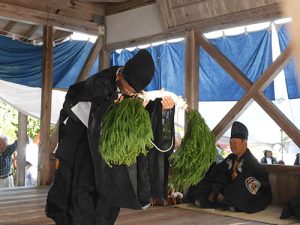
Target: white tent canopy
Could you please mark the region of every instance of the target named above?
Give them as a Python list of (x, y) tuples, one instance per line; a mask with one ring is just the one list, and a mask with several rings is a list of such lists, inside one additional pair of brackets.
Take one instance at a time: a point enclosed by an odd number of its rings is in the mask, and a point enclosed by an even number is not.
[[(25, 114), (36, 118), (40, 118), (41, 110), (41, 88), (35, 88), (4, 81), (0, 79), (0, 98), (17, 109), (19, 111)], [(62, 91), (54, 90), (52, 92), (51, 116), (51, 123), (55, 124), (58, 120), (60, 111), (62, 107), (65, 98), (66, 92)]]

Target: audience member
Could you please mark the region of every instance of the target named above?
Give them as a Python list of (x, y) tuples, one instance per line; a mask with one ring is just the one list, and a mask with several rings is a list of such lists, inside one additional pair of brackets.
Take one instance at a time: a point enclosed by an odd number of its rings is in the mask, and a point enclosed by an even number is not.
[(11, 175), (12, 157), (13, 153), (16, 151), (17, 147), (17, 141), (10, 145), (7, 145), (7, 141), (8, 141), (6, 136), (0, 135), (0, 188), (3, 188), (14, 187), (14, 181), (12, 173)]
[(245, 125), (239, 122), (234, 122), (231, 132), (230, 146), (232, 153), (220, 163), (212, 166), (205, 176), (203, 180), (199, 182), (196, 186), (191, 186), (187, 192), (184, 195), (185, 201), (193, 202), (196, 206), (204, 208), (215, 208), (220, 207), (225, 210), (240, 211), (251, 213), (257, 212), (265, 209), (272, 199), (271, 187), (268, 181), (268, 174), (262, 165), (260, 164), (247, 147), (248, 131)]
[(271, 150), (265, 150), (264, 152), (264, 156), (261, 160), (261, 163), (266, 164), (277, 164), (277, 161), (275, 157), (273, 157), (272, 152)]

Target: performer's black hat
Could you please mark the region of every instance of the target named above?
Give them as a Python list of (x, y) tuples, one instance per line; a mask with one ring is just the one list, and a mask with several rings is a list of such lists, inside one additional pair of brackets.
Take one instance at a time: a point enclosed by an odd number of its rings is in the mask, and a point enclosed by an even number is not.
[(152, 80), (154, 73), (155, 66), (151, 55), (147, 50), (143, 49), (142, 49), (132, 58), (125, 64), (123, 71), (124, 77), (129, 84), (131, 86), (138, 92), (145, 88), (150, 82)]
[(248, 139), (248, 130), (246, 126), (242, 123), (236, 121), (236, 122), (233, 123), (231, 131), (231, 138), (238, 138), (246, 140)]

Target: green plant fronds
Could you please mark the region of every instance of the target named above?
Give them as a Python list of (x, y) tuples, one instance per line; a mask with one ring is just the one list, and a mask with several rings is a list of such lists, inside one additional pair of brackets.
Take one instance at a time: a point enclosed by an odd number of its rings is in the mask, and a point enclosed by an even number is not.
[(174, 185), (177, 190), (181, 190), (185, 189), (191, 185), (195, 185), (202, 179), (209, 168), (216, 158), (217, 152), (215, 145), (215, 138), (211, 131), (198, 111), (194, 110), (187, 111), (187, 129), (180, 146), (175, 153), (170, 158), (173, 173), (171, 177), (171, 181)]
[(143, 100), (141, 99), (136, 99), (128, 98), (114, 104), (112, 106), (104, 116), (103, 122), (100, 134), (99, 151), (105, 161), (109, 166), (116, 165), (125, 165), (130, 166), (136, 162), (136, 157), (141, 154), (146, 156), (147, 152), (146, 148), (152, 147), (153, 134), (149, 114), (142, 104)]

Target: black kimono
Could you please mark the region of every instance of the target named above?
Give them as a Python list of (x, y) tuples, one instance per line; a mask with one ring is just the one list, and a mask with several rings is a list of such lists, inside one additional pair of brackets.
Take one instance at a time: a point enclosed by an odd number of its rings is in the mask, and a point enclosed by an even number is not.
[[(195, 186), (190, 187), (185, 196), (188, 200), (203, 208), (213, 208), (220, 207), (227, 209), (252, 213), (265, 209), (272, 199), (271, 188), (270, 184), (268, 181), (268, 174), (266, 171), (248, 149), (239, 159), (235, 172), (237, 172), (237, 176), (233, 179), (232, 176), (234, 165), (237, 158), (234, 154), (230, 154), (224, 161), (216, 165), (213, 165), (207, 173), (202, 181), (201, 181)], [(218, 201), (217, 197), (219, 193), (223, 194), (224, 198), (222, 201)], [(213, 193), (213, 201), (209, 201), (208, 196)], [(255, 187), (251, 185), (255, 183)]]
[(292, 216), (293, 216), (298, 219), (300, 219), (300, 195), (298, 195), (291, 198), (285, 203), (281, 214), (280, 219), (286, 219)]
[[(64, 105), (60, 115), (59, 140), (56, 156), (59, 160), (59, 167), (56, 172), (54, 180), (48, 194), (46, 209), (47, 216), (52, 218), (58, 225), (113, 225), (121, 207), (135, 209), (142, 209), (149, 206), (152, 185), (159, 188), (161, 197), (163, 194), (163, 181), (165, 177), (164, 170), (167, 165), (162, 164), (158, 167), (147, 162), (156, 161), (158, 156), (153, 158), (138, 156), (137, 163), (129, 167), (120, 165), (109, 167), (103, 160), (98, 150), (100, 128), (103, 115), (117, 97), (117, 88), (115, 79), (115, 75), (118, 67), (112, 67), (91, 77), (87, 80), (74, 85), (70, 87), (66, 97)], [(162, 123), (158, 123), (162, 118), (160, 101), (156, 101), (152, 103), (157, 110), (150, 111), (151, 118), (157, 118), (157, 123), (152, 121), (154, 133), (156, 137), (155, 142), (158, 146), (163, 147), (162, 132)], [(86, 102), (91, 102), (91, 107), (88, 124), (88, 128), (75, 116), (71, 109), (75, 105), (79, 102)], [(153, 180), (152, 174), (159, 174), (162, 180)], [(173, 121), (172, 113), (166, 120)], [(174, 131), (169, 133), (174, 136)]]

